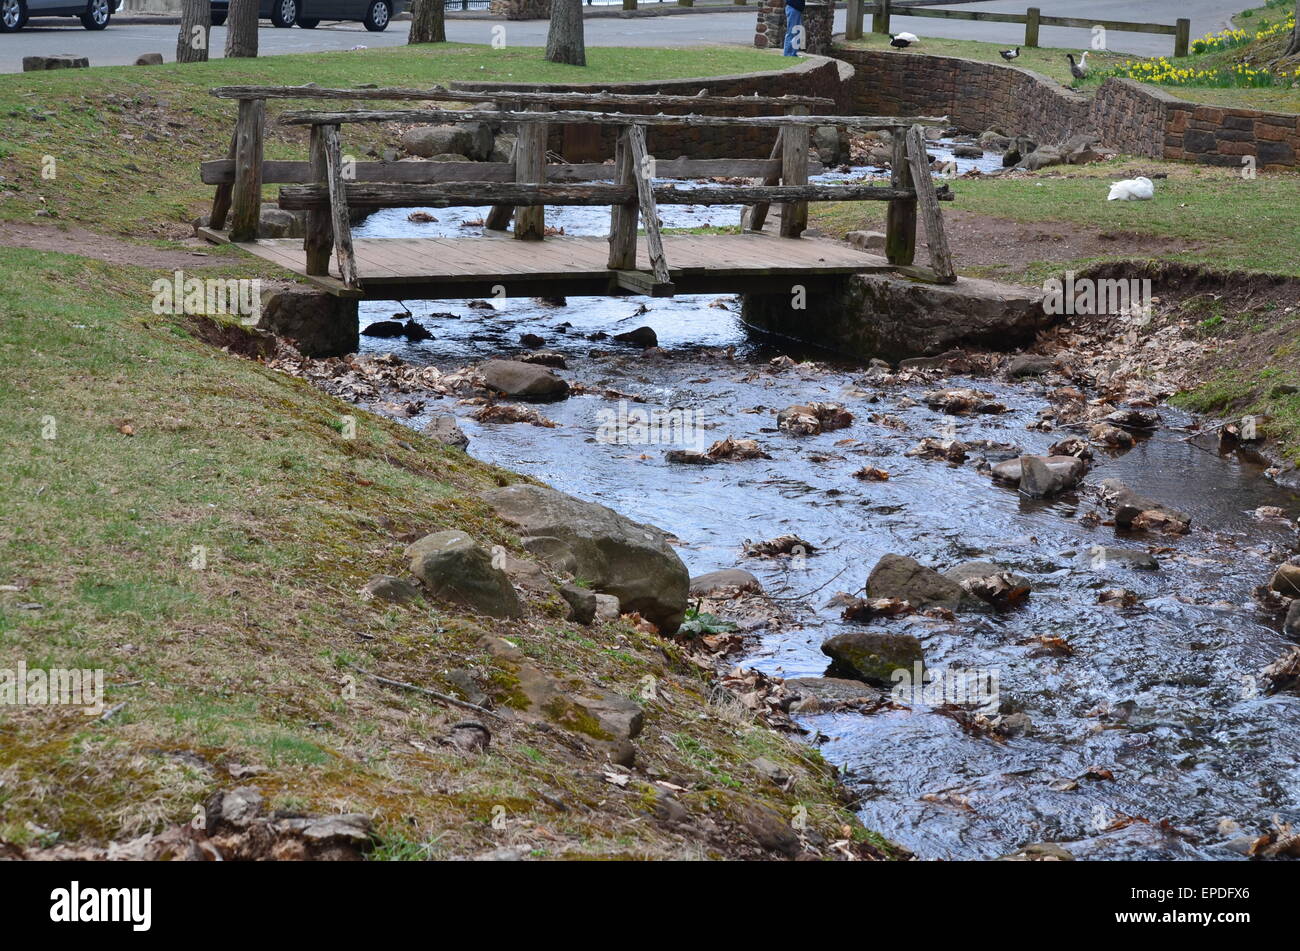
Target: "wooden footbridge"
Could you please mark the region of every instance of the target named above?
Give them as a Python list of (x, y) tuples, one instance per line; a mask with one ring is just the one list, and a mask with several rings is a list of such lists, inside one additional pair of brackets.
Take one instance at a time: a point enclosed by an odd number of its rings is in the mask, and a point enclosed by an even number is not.
[[(396, 300), (507, 296), (775, 292), (859, 273), (894, 270), (922, 280), (950, 283), (956, 279), (938, 202), (952, 198), (946, 187), (936, 189), (927, 159), (924, 126), (945, 124), (947, 119), (838, 116), (811, 113), (834, 103), (815, 97), (737, 97), (462, 91), (453, 89), (333, 89), (306, 87), (218, 87), (213, 95), (238, 101), (238, 118), (227, 159), (202, 163), (203, 182), (217, 185), (209, 225), (200, 232), (212, 242), (227, 242), (287, 268), (337, 296)], [(342, 155), (339, 129), (349, 123), (451, 124), (482, 121), (514, 125), (518, 135), (510, 162), (353, 162)], [(808, 159), (811, 129), (822, 126), (893, 132), (892, 179), (882, 184), (809, 184), (821, 165)], [(484, 224), (487, 237), (353, 239), (351, 208), (492, 206)], [(773, 127), (778, 134), (768, 159), (681, 159), (655, 162), (648, 153), (646, 131), (651, 126)], [(805, 236), (809, 201), (888, 201), (886, 256), (870, 255), (839, 242)], [(285, 112), (278, 123), (310, 128), (310, 156), (304, 161), (268, 161), (262, 156), (268, 99), (453, 102), (465, 107)], [(613, 164), (547, 164), (547, 129), (554, 124), (617, 126), (616, 153)], [(666, 204), (745, 205), (741, 234), (663, 234), (657, 208)], [(546, 236), (545, 206), (609, 206), (609, 237)], [(307, 213), (305, 239), (257, 239), (263, 185), (280, 183), (279, 207)], [(931, 267), (914, 266), (918, 216), (925, 220)], [(757, 184), (703, 184), (682, 188), (662, 183), (665, 178), (761, 181)], [(769, 208), (779, 207), (779, 225), (772, 234), (764, 231)], [(772, 115), (718, 114), (756, 109)]]

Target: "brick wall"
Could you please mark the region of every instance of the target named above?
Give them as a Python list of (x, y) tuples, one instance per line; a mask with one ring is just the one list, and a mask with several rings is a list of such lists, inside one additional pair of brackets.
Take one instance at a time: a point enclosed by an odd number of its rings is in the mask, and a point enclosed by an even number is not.
[[(703, 90), (711, 95), (728, 96), (762, 95), (767, 96), (798, 95), (827, 97), (837, 102), (834, 112), (844, 108), (845, 82), (852, 70), (835, 60), (809, 56), (787, 69), (776, 72), (678, 80), (594, 85), (540, 85), (489, 83), (457, 83), (458, 88), (495, 91), (501, 89), (648, 94), (697, 95)], [(753, 128), (648, 126), (648, 150), (659, 159), (673, 159), (684, 155), (694, 158), (767, 158), (775, 139), (775, 130)], [(548, 148), (571, 161), (602, 161), (613, 156), (617, 126), (551, 126)], [(737, 115), (773, 114), (770, 108), (749, 107), (732, 110)], [(687, 108), (662, 110), (679, 115), (691, 111)], [(619, 108), (621, 112), (636, 113), (636, 108)]]
[(976, 132), (995, 127), (1009, 134), (1022, 134), (1044, 141), (1060, 141), (1076, 133), (1096, 133), (1107, 146), (1131, 154), (1191, 161), (1203, 164), (1240, 166), (1243, 155), (1253, 155), (1263, 171), (1300, 166), (1300, 116), (1193, 104), (1162, 91), (1125, 79), (1108, 79), (1091, 99), (1027, 69), (941, 56), (852, 49), (838, 45), (833, 54), (854, 66), (854, 75), (848, 84), (848, 110), (862, 115), (947, 114), (960, 126)]

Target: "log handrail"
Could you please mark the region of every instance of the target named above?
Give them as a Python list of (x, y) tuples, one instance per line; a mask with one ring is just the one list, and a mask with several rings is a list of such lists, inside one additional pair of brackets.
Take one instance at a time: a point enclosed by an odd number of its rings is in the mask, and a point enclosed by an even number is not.
[(672, 107), (770, 107), (781, 109), (791, 106), (821, 107), (835, 105), (834, 100), (827, 97), (790, 95), (778, 96), (728, 96), (700, 95), (595, 93), (577, 92), (548, 93), (524, 90), (479, 90), (459, 89), (436, 85), (426, 90), (397, 87), (353, 88), (331, 88), (312, 85), (296, 86), (228, 86), (212, 89), (210, 94), (223, 99), (315, 99), (365, 101), (515, 102), (581, 106), (594, 105), (644, 106), (653, 108)]
[(352, 110), (343, 112), (297, 111), (283, 113), (277, 121), (283, 125), (338, 125), (347, 123), (406, 122), (420, 124), (440, 124), (464, 122), (525, 123), (544, 122), (609, 125), (737, 127), (742, 128), (770, 128), (831, 126), (869, 131), (906, 129), (913, 125), (946, 127), (952, 123), (950, 117), (896, 117), (825, 115), (717, 116), (694, 114), (671, 115), (665, 114), (645, 115), (575, 111), (536, 112), (452, 110)]

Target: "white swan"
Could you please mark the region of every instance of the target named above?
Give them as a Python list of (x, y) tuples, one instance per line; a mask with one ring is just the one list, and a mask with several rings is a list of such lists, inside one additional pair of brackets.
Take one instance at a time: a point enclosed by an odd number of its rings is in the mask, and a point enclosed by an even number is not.
[(1116, 182), (1111, 184), (1108, 200), (1151, 200), (1154, 196), (1154, 183), (1146, 177), (1138, 177), (1133, 179)]

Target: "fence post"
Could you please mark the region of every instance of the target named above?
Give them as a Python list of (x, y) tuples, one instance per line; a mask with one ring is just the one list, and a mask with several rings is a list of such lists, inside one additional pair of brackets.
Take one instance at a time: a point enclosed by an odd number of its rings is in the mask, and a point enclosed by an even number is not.
[(891, 8), (891, 0), (875, 0), (873, 15), (872, 29), (873, 33), (885, 35), (890, 34)]
[(637, 0), (622, 0), (622, 9), (627, 10), (637, 10)]
[[(608, 267), (612, 270), (636, 270), (638, 203), (634, 201), (625, 205), (614, 204), (611, 208), (611, 225), (610, 229)], [(615, 181), (620, 185), (635, 187), (638, 170), (634, 165), (629, 128), (621, 128), (616, 143), (614, 166)]]
[(845, 40), (856, 40), (861, 39), (862, 33), (861, 28), (862, 6), (862, 0), (847, 0), (845, 35)]
[(232, 191), (233, 201), (233, 213), (229, 237), (232, 242), (255, 241), (258, 235), (262, 189), (263, 136), (265, 111), (265, 99), (240, 99), (236, 129), (235, 174)]
[[(808, 181), (808, 158), (810, 130), (808, 125), (790, 125), (781, 129), (782, 163), (781, 185), (806, 185)], [(785, 202), (781, 207), (780, 236), (786, 238), (799, 238), (807, 226), (808, 202)], [(806, 106), (789, 107), (788, 115), (806, 115), (810, 112)]]
[(1040, 21), (1041, 13), (1040, 8), (1032, 7), (1027, 10), (1026, 28), (1024, 44), (1026, 48), (1037, 48), (1039, 44)]
[[(334, 240), (331, 208), (327, 207), (312, 209), (307, 212), (304, 242), (306, 273), (310, 275), (328, 275)], [(313, 125), (310, 130), (310, 163), (311, 179), (314, 184), (325, 186), (328, 194), (328, 163), (325, 138), (325, 126)]]
[[(911, 266), (915, 258), (917, 231), (917, 198), (891, 199), (888, 204), (886, 234), (886, 255), (890, 264), (896, 266)], [(915, 185), (908, 157), (906, 130), (897, 126), (892, 132), (891, 187), (895, 189), (914, 189)]]
[(1176, 21), (1175, 48), (1174, 55), (1176, 58), (1189, 56), (1191, 21), (1187, 18), (1180, 18)]
[(695, 0), (677, 0), (678, 5), (682, 7), (692, 7)]
[[(519, 122), (516, 136), (515, 157), (515, 182), (544, 184), (546, 180), (546, 158), (548, 122)], [(515, 211), (514, 238), (525, 240), (543, 240), (545, 228), (545, 209), (543, 205), (519, 205)], [(539, 104), (531, 107), (529, 111), (542, 112), (547, 111), (545, 106)]]

